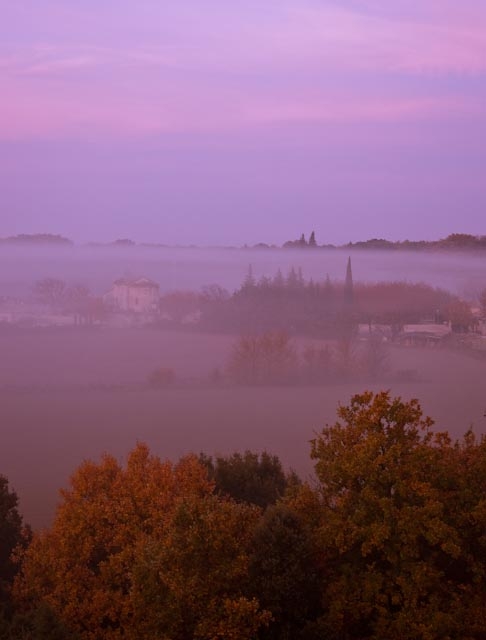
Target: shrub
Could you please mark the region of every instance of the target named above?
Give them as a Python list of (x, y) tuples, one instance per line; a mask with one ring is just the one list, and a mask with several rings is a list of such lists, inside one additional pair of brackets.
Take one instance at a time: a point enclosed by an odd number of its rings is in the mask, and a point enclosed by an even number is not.
[(172, 384), (175, 380), (175, 373), (173, 369), (161, 367), (156, 369), (149, 374), (147, 381), (151, 388), (159, 388), (166, 387)]

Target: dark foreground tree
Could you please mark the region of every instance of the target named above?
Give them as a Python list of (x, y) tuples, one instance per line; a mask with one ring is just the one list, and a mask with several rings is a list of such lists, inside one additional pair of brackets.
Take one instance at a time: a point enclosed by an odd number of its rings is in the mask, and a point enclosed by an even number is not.
[(263, 607), (272, 613), (272, 620), (269, 626), (260, 632), (260, 638), (267, 640), (295, 640), (312, 636), (306, 634), (320, 610), (319, 594), (320, 579), (310, 530), (289, 506), (280, 503), (267, 509), (254, 534), (253, 551), (250, 563), (250, 576), (254, 591)]
[(67, 629), (65, 625), (56, 617), (50, 608), (45, 603), (41, 603), (27, 611), (18, 611), (14, 612), (8, 617), (0, 618), (0, 640), (79, 640), (79, 636), (72, 631)]
[(0, 475), (0, 606), (8, 600), (11, 586), (14, 578), (18, 570), (18, 565), (13, 554), (14, 550), (18, 547), (24, 546), (27, 542), (29, 533), (28, 529), (24, 528), (22, 518), (18, 510), (18, 498), (16, 493), (10, 489), (8, 479), (4, 476)]
[(23, 520), (18, 510), (18, 498), (16, 493), (9, 488), (9, 482), (5, 476), (0, 475), (0, 640), (21, 637), (14, 631), (13, 622), (15, 615), (11, 595), (12, 584), (19, 569), (19, 563), (18, 558), (21, 552), (28, 544), (30, 537), (30, 528), (23, 525)]
[(203, 454), (199, 458), (208, 470), (209, 476), (215, 483), (217, 492), (221, 495), (230, 497), (237, 501), (256, 505), (263, 508), (276, 503), (278, 499), (282, 498), (289, 487), (297, 485), (299, 480), (295, 472), (285, 473), (279, 458), (265, 451), (260, 454), (246, 450), (245, 454), (235, 453), (226, 457), (217, 455), (214, 459)]

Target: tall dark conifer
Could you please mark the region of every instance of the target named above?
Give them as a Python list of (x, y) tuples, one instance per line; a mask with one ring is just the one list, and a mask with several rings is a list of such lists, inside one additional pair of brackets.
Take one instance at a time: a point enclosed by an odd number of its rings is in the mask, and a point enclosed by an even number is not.
[(345, 282), (344, 289), (344, 301), (345, 305), (350, 306), (352, 305), (354, 300), (353, 283), (352, 268), (351, 263), (351, 259), (352, 258), (348, 257)]

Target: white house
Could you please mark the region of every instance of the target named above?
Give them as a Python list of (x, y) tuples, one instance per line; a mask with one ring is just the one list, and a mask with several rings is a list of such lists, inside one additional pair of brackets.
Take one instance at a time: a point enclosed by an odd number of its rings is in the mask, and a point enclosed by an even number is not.
[(126, 311), (144, 314), (149, 313), (157, 313), (159, 309), (159, 300), (160, 296), (158, 284), (149, 279), (145, 278), (131, 279), (123, 278), (115, 281), (112, 288), (104, 297), (104, 302), (116, 311)]

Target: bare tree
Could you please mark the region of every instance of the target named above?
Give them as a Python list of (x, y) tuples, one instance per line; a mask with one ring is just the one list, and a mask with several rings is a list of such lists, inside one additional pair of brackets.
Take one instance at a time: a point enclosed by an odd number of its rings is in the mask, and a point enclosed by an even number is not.
[(201, 301), (199, 294), (191, 291), (181, 291), (174, 291), (163, 296), (160, 300), (160, 309), (168, 314), (175, 323), (179, 324), (183, 323), (184, 319), (192, 314), (196, 313), (200, 309)]
[(380, 378), (389, 369), (389, 355), (388, 350), (382, 336), (376, 333), (370, 335), (364, 347), (362, 359), (362, 363), (365, 375), (367, 375), (374, 381)]
[(274, 331), (258, 335), (251, 335), (241, 336), (233, 348), (228, 365), (228, 373), (235, 382), (246, 384), (273, 384), (289, 382), (297, 371), (297, 355), (294, 347), (289, 337), (285, 332)]
[(53, 278), (45, 278), (36, 282), (33, 289), (35, 295), (41, 302), (54, 306), (64, 302), (67, 287), (65, 282), (59, 279)]
[(482, 318), (485, 319), (486, 317), (486, 288), (480, 292), (479, 297), (479, 301), (481, 313)]

